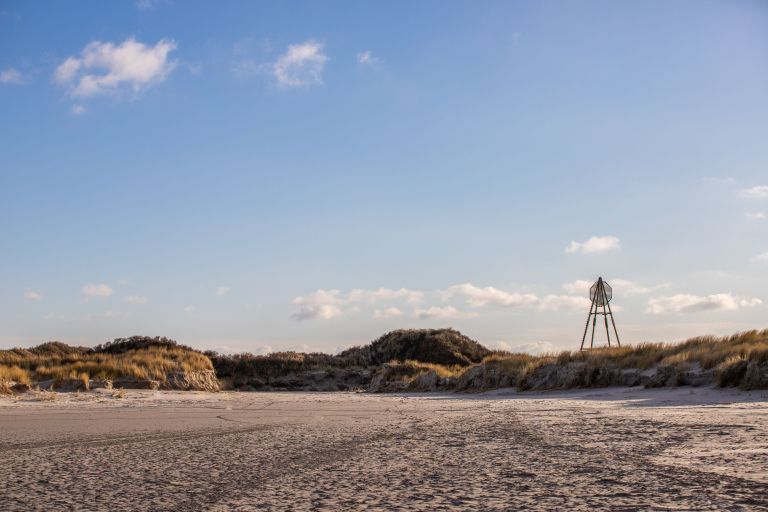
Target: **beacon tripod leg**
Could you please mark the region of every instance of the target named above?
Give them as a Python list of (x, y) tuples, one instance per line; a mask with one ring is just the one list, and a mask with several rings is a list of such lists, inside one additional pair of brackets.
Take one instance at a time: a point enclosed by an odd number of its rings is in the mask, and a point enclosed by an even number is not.
[(612, 311), (609, 304), (607, 306), (611, 318), (611, 322), (613, 326), (616, 338), (617, 345), (618, 347), (622, 346), (620, 345), (619, 336), (616, 327)]
[(609, 349), (611, 346), (611, 341), (607, 319), (606, 310), (606, 305), (608, 304), (608, 300), (606, 292), (605, 291), (603, 286), (602, 288), (602, 294), (605, 301), (605, 305), (603, 307), (604, 311), (603, 312), (604, 319), (608, 345)]
[(586, 322), (582, 340), (580, 350), (584, 350), (584, 344), (588, 330), (589, 325), (589, 321), (592, 315), (592, 311), (595, 306), (595, 299), (593, 299), (591, 303), (589, 314)]

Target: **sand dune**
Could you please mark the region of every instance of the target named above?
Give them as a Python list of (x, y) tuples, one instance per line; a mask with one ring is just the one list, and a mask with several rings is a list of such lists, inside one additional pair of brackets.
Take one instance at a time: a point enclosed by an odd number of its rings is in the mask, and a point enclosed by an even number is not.
[(768, 509), (768, 393), (679, 388), (671, 390), (614, 389), (555, 393), (518, 393), (504, 390), (478, 395), (399, 395), (283, 393), (220, 393), (129, 391), (122, 400), (105, 391), (58, 395), (54, 401), (33, 401), (30, 394), (17, 398), (0, 398), (0, 449), (7, 473), (0, 481), (0, 510), (417, 510), (600, 509)]

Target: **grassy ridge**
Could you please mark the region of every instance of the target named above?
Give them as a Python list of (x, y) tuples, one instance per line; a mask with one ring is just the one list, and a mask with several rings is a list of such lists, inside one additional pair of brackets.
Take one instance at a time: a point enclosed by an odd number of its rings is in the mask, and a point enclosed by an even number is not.
[(503, 387), (515, 387), (521, 390), (640, 385), (649, 386), (702, 385), (737, 386), (747, 389), (768, 388), (768, 330), (746, 332), (724, 337), (702, 336), (675, 344), (656, 343), (580, 352), (564, 352), (537, 356), (490, 350), (452, 329), (394, 330), (366, 346), (352, 348), (338, 354), (282, 352), (261, 356), (246, 354), (227, 356), (209, 352), (204, 354), (165, 338), (136, 337), (121, 339), (94, 348), (74, 347), (55, 342), (28, 349), (0, 350), (0, 390), (8, 390), (12, 383), (27, 385), (42, 381), (82, 381), (85, 388), (90, 380), (128, 378), (158, 381), (176, 389), (208, 388), (206, 383), (191, 385), (186, 380), (174, 381), (176, 374), (214, 370), (231, 387), (242, 389), (295, 389), (318, 390), (365, 389), (376, 391), (428, 390), (478, 391)]
[[(722, 386), (738, 386), (748, 389), (768, 387), (768, 330), (758, 331), (754, 330), (724, 337), (702, 336), (677, 344), (651, 343), (579, 352), (564, 351), (558, 354), (533, 355), (514, 353), (496, 353), (486, 357), (479, 363), (462, 367), (457, 366), (427, 365), (417, 361), (393, 362), (387, 366), (391, 387), (422, 388), (426, 382), (429, 386), (457, 390), (480, 390), (511, 386), (522, 390), (605, 386), (614, 385), (636, 385), (657, 386), (713, 383)], [(437, 378), (429, 378), (433, 372)]]
[(7, 391), (10, 383), (28, 384), (52, 379), (56, 383), (66, 381), (82, 381), (86, 389), (91, 379), (113, 379), (124, 378), (165, 382), (168, 375), (175, 372), (189, 372), (213, 369), (210, 359), (203, 354), (165, 338), (134, 337), (122, 339), (90, 349), (83, 347), (71, 347), (58, 342), (48, 343), (29, 349), (0, 350), (0, 387)]

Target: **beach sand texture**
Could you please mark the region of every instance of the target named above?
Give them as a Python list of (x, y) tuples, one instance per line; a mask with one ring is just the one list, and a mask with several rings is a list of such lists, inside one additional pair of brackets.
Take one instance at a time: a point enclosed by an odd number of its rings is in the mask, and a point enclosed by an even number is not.
[(127, 391), (121, 399), (109, 391), (57, 395), (56, 400), (33, 400), (33, 392), (16, 398), (0, 398), (0, 453), (5, 470), (0, 482), (1, 510), (184, 510), (404, 510), (615, 509), (768, 510), (768, 393), (692, 388), (649, 390), (623, 388), (551, 393), (520, 393), (504, 390), (474, 395), (453, 394), (381, 395), (346, 393), (222, 393)]

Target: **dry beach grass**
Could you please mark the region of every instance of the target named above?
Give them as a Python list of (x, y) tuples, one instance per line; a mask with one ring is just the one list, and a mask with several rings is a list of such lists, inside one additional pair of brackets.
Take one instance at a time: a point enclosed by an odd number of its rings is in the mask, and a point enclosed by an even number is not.
[(212, 371), (213, 367), (209, 358), (197, 351), (157, 338), (156, 344), (137, 344), (134, 337), (91, 349), (83, 347), (73, 347), (60, 343), (53, 342), (29, 349), (20, 349), (0, 350), (0, 388), (4, 385), (7, 393), (9, 383), (29, 384), (48, 380), (55, 384), (67, 381), (81, 381), (85, 390), (92, 379), (110, 380), (120, 378), (165, 382), (169, 374), (180, 372)]

